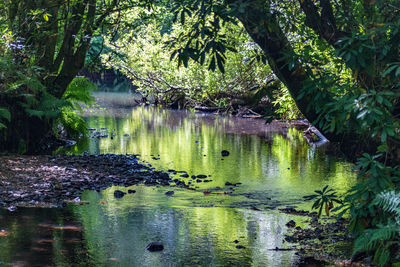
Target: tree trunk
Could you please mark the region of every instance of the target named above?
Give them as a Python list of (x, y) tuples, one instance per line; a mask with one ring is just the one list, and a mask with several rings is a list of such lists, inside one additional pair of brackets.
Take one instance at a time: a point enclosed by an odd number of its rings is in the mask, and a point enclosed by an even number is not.
[[(315, 99), (313, 94), (305, 94), (301, 97), (304, 86), (313, 82), (311, 78), (307, 73), (305, 69), (299, 61), (290, 55), (296, 55), (285, 34), (281, 28), (275, 15), (268, 9), (269, 3), (264, 0), (252, 0), (251, 3), (245, 6), (244, 12), (238, 13), (237, 17), (242, 23), (249, 34), (253, 39), (261, 48), (267, 57), (268, 63), (275, 74), (285, 85), (288, 89), (298, 108), (310, 123), (315, 123), (319, 115), (314, 104)], [(340, 149), (349, 160), (354, 160), (364, 152), (376, 153), (377, 143), (370, 138), (355, 133), (350, 130), (341, 134), (322, 130), (318, 125), (313, 125), (319, 130), (332, 142), (337, 143)], [(319, 105), (335, 102), (330, 95), (325, 95), (325, 99), (320, 99)], [(316, 88), (313, 92), (317, 92), (322, 89)], [(231, 0), (231, 4), (236, 1)]]

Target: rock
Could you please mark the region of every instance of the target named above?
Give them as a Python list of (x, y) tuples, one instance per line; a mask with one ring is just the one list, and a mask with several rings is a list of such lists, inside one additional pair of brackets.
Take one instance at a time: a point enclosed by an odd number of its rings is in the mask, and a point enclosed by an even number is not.
[(229, 156), (230, 152), (226, 150), (222, 150), (221, 153), (222, 156), (224, 157)]
[(128, 190), (128, 193), (131, 194), (137, 193), (136, 192), (136, 190)]
[(165, 180), (161, 180), (160, 183), (162, 185), (166, 186), (170, 185), (169, 181)]
[(296, 226), (296, 222), (293, 220), (289, 221), (286, 225), (287, 227), (292, 228)]
[(184, 181), (179, 181), (175, 183), (177, 184), (175, 185), (180, 186), (185, 186), (186, 185)]
[(174, 193), (174, 191), (168, 191), (164, 194), (168, 196), (172, 196)]
[(309, 267), (320, 266), (324, 266), (324, 262), (318, 260), (313, 257), (307, 256), (308, 257), (301, 258), (300, 261), (297, 266), (302, 267), (308, 266)]
[(10, 205), (7, 209), (11, 212), (14, 212), (16, 209), (16, 207), (11, 205), (11, 207)]
[(170, 178), (168, 174), (166, 173), (164, 173), (160, 172), (159, 174), (158, 172), (158, 178), (164, 180), (169, 180)]
[(114, 193), (114, 197), (118, 199), (124, 197), (124, 196), (126, 193), (119, 190), (115, 190)]
[(163, 244), (160, 242), (151, 242), (151, 243), (147, 245), (146, 250), (147, 250), (151, 252), (155, 252), (162, 251), (164, 248)]

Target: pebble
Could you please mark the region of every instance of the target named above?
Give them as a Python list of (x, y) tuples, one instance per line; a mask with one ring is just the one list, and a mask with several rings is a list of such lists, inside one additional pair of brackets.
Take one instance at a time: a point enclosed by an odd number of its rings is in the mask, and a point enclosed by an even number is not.
[(160, 242), (151, 242), (151, 243), (147, 245), (146, 250), (147, 250), (151, 252), (155, 252), (162, 251), (164, 248), (163, 244)]

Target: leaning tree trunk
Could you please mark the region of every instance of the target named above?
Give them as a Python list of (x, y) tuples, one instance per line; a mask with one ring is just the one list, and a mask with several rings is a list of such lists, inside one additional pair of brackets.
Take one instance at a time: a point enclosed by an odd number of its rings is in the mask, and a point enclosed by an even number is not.
[[(267, 9), (267, 5), (265, 0), (252, 0), (250, 5), (245, 5), (244, 12), (238, 13), (237, 17), (244, 26), (246, 30), (252, 38), (261, 48), (267, 57), (268, 63), (275, 74), (285, 85), (288, 89), (298, 108), (311, 124), (316, 122), (319, 114), (314, 105), (315, 99), (313, 94), (305, 94), (300, 98), (302, 92), (305, 84), (312, 83), (311, 77), (307, 73), (305, 69), (299, 61), (287, 56), (290, 55), (295, 55), (293, 48), (282, 29), (275, 15)], [(355, 133), (350, 130), (342, 134), (338, 134), (334, 132), (324, 131), (315, 125), (331, 142), (338, 144), (341, 150), (349, 160), (354, 160), (364, 152), (376, 153), (377, 142), (367, 137)], [(327, 94), (324, 99), (319, 99), (319, 105), (335, 101)], [(231, 0), (231, 4), (237, 1)]]

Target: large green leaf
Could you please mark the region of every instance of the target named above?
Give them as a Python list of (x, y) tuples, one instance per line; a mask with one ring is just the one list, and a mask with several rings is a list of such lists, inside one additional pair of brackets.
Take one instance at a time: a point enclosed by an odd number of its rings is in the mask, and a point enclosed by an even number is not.
[(0, 108), (0, 119), (4, 118), (5, 119), (9, 121), (11, 121), (11, 114), (8, 110), (8, 109), (1, 107)]

